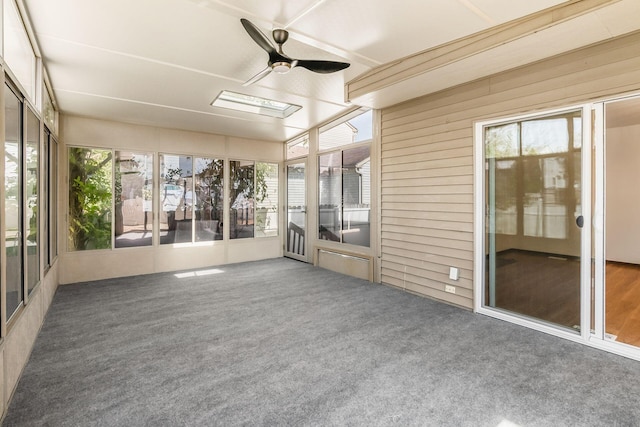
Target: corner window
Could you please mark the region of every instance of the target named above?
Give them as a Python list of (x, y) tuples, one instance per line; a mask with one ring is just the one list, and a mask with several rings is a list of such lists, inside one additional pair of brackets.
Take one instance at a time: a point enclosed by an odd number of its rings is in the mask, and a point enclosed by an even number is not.
[(305, 134), (287, 143), (287, 149), (286, 158), (289, 159), (307, 156), (309, 152), (309, 134)]
[(356, 114), (352, 114), (342, 121), (320, 130), (320, 147), (333, 149), (319, 156), (318, 184), (319, 202), (319, 225), (318, 238), (365, 247), (370, 247), (371, 164), (370, 147), (372, 136), (372, 111)]

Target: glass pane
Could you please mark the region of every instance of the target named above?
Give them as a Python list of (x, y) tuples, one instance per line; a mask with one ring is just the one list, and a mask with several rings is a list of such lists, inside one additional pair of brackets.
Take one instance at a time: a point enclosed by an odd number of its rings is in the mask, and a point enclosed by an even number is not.
[(330, 127), (321, 129), (319, 136), (319, 150), (325, 150), (335, 148), (350, 144), (372, 140), (372, 130), (373, 126), (372, 111), (370, 110), (335, 125), (330, 125)]
[(522, 159), (522, 165), (524, 169), (524, 220), (524, 235), (528, 236), (565, 239), (568, 233), (569, 204), (575, 204), (575, 194), (567, 194), (568, 190), (567, 178), (569, 173), (567, 167), (571, 160), (566, 157), (546, 157), (536, 156)]
[(278, 236), (278, 165), (273, 163), (256, 163), (256, 204), (255, 221), (256, 237)]
[(521, 123), (522, 141), (521, 151), (523, 155), (538, 155), (554, 153), (564, 153), (568, 151), (569, 141), (569, 133), (573, 126), (571, 119), (571, 124), (566, 117), (557, 118), (551, 118), (526, 121)]
[(57, 133), (55, 109), (50, 95), (44, 84), (43, 85), (43, 118), (46, 125), (55, 133)]
[(517, 160), (490, 160), (494, 169), (499, 172), (495, 173), (495, 205), (494, 209), (495, 221), (495, 232), (504, 235), (516, 235), (518, 222), (516, 209), (517, 201), (517, 190), (516, 186), (517, 168)]
[(319, 156), (319, 238), (325, 240), (340, 241), (341, 231), (342, 186), (342, 152), (336, 152)]
[(116, 151), (115, 186), (115, 222), (114, 231), (116, 248), (143, 246), (148, 246), (152, 245), (153, 227), (153, 213), (152, 209), (153, 193), (153, 155), (146, 153), (136, 153), (125, 151)]
[(575, 222), (580, 212), (581, 180), (581, 153), (573, 142), (581, 137), (574, 130), (579, 111), (545, 118), (519, 122), (486, 129), (485, 134), (486, 178), (486, 228), (487, 256), (484, 304), (579, 331), (580, 321), (580, 230)]
[(29, 108), (27, 111), (27, 133), (26, 156), (26, 189), (25, 187), (27, 232), (26, 238), (27, 260), (27, 280), (29, 294), (40, 280), (40, 247), (39, 224), (39, 160), (40, 122), (34, 113)]
[(299, 255), (305, 255), (306, 204), (305, 193), (306, 189), (305, 176), (305, 163), (292, 164), (287, 166), (287, 203), (288, 207), (287, 218), (287, 252)]
[(514, 157), (519, 154), (519, 143), (518, 136), (519, 128), (517, 124), (513, 123), (504, 125), (485, 128), (485, 158), (503, 158)]
[(222, 223), (223, 219), (224, 171), (224, 161), (220, 159), (200, 158), (195, 158), (195, 187), (196, 191), (195, 214), (195, 235), (196, 241), (201, 241), (222, 240), (223, 236)]
[(112, 152), (108, 150), (77, 147), (70, 147), (68, 152), (69, 164), (69, 235), (68, 250), (75, 251), (111, 248), (112, 188)]
[(4, 49), (3, 56), (6, 63), (25, 90), (30, 100), (35, 104), (35, 87), (36, 65), (36, 57), (21, 19), (16, 8), (14, 1), (4, 1)]
[(250, 161), (230, 161), (230, 178), (231, 182), (230, 195), (230, 239), (243, 238), (250, 238), (254, 237), (254, 163)]
[(160, 154), (160, 205), (161, 209), (160, 216), (160, 244), (166, 244), (192, 242), (193, 187), (193, 179), (192, 172), (193, 168), (191, 156)]
[(50, 233), (51, 229), (50, 216), (50, 197), (49, 195), (51, 190), (50, 171), (50, 156), (49, 152), (51, 136), (47, 128), (45, 126), (44, 130), (43, 145), (43, 149), (41, 157), (44, 169), (43, 171), (42, 180), (43, 195), (40, 200), (42, 205), (40, 214), (44, 217), (43, 226), (44, 224), (41, 245), (41, 249), (43, 253), (44, 266), (46, 270), (50, 265), (50, 256), (49, 252), (50, 248)]
[(351, 244), (368, 247), (370, 243), (370, 227), (371, 171), (370, 150), (369, 146), (343, 150), (342, 161), (342, 190), (343, 202), (342, 225), (342, 242)]
[(309, 137), (307, 133), (305, 135), (287, 143), (287, 159), (300, 157), (308, 155), (309, 151)]
[(9, 88), (5, 86), (5, 204), (5, 235), (6, 257), (6, 288), (5, 299), (7, 319), (13, 314), (23, 301), (22, 263), (22, 202), (21, 198), (22, 180), (22, 103)]
[(49, 195), (50, 217), (50, 229), (49, 264), (51, 265), (58, 254), (58, 250), (57, 203), (58, 155), (58, 145), (56, 140), (52, 137), (50, 139), (50, 176)]

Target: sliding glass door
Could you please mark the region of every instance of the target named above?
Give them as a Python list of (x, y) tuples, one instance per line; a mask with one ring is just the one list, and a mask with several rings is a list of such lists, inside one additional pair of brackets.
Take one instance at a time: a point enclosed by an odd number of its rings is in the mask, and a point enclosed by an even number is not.
[(484, 307), (514, 316), (549, 324), (576, 332), (581, 329), (581, 229), (583, 225), (582, 208), (582, 109), (547, 116), (537, 117), (485, 126), (483, 130), (485, 168), (485, 272), (483, 298)]

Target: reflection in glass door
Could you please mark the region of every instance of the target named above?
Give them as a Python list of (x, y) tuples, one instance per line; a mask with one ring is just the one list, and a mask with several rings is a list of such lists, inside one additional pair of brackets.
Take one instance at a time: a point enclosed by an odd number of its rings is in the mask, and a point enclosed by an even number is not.
[(285, 250), (285, 255), (289, 257), (305, 261), (307, 260), (307, 247), (306, 230), (307, 226), (306, 201), (306, 161), (298, 161), (286, 164), (287, 196), (287, 216)]
[(530, 318), (578, 331), (581, 324), (581, 231), (582, 223), (581, 194), (582, 130), (581, 110), (484, 127), (486, 200), (485, 213), (486, 255), (483, 306)]

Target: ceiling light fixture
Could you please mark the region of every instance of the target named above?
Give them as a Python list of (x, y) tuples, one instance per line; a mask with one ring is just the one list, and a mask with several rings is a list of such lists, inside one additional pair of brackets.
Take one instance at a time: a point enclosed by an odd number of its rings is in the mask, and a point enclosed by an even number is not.
[(279, 74), (285, 74), (289, 72), (291, 68), (291, 64), (289, 62), (279, 61), (280, 62), (275, 62), (270, 66), (272, 67), (272, 71)]

